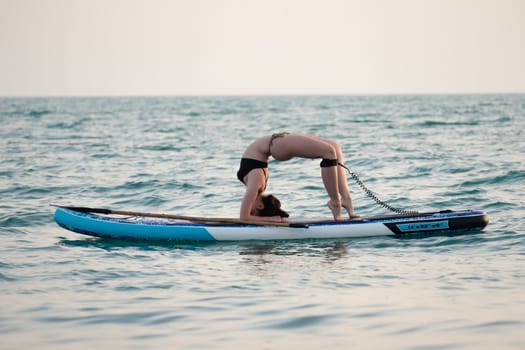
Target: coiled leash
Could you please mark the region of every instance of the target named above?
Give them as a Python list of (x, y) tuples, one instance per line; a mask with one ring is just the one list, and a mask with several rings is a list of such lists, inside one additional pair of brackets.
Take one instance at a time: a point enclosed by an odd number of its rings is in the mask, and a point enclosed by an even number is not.
[(410, 215), (415, 215), (420, 213), (417, 211), (411, 210), (407, 210), (393, 207), (384, 201), (378, 198), (372, 191), (368, 189), (355, 173), (353, 172), (347, 167), (343, 164), (338, 162), (337, 164), (347, 170), (347, 171), (353, 179), (366, 194), (374, 201), (379, 205), (391, 211), (399, 214)]

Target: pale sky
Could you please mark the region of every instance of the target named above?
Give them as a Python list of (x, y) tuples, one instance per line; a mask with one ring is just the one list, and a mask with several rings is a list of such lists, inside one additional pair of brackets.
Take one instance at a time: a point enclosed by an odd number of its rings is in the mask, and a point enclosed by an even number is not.
[(490, 93), (525, 92), (525, 0), (174, 0), (0, 0), (0, 96), (182, 95), (324, 94)]

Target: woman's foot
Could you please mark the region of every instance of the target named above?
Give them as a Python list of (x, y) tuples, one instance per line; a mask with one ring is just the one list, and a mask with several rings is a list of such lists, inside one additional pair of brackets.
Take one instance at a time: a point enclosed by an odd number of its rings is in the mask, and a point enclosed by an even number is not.
[(331, 210), (335, 221), (341, 221), (345, 220), (345, 219), (342, 214), (342, 210), (341, 203), (339, 202), (334, 201), (330, 200), (331, 201), (328, 201), (327, 205), (330, 209)]
[(355, 214), (353, 206), (352, 201), (351, 199), (342, 199), (341, 206), (347, 210), (350, 220), (357, 219), (361, 218), (360, 217), (360, 216)]

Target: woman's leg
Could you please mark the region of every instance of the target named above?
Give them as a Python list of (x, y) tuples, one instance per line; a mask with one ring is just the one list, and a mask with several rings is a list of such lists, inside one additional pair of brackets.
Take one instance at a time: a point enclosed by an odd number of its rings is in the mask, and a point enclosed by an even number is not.
[[(346, 209), (350, 218), (357, 217), (354, 212), (353, 204), (348, 185), (348, 181), (345, 167), (338, 166), (338, 187), (341, 198), (341, 202), (342, 206)], [(329, 140), (323, 140), (333, 145), (332, 146), (336, 149), (338, 162), (341, 164), (344, 164), (344, 157), (340, 145), (333, 141)]]
[(335, 220), (344, 220), (342, 213), (342, 202), (339, 194), (338, 183), (338, 175), (337, 166), (332, 166), (330, 167), (322, 167), (321, 172), (323, 183), (328, 194), (330, 198), (329, 202), (327, 204), (331, 211)]
[[(338, 159), (338, 152), (339, 146), (334, 147), (334, 143), (312, 135), (291, 134), (278, 138), (274, 139), (271, 151), (274, 158), (281, 161), (290, 159), (294, 157), (298, 157), (314, 159), (316, 158), (331, 159)], [(334, 165), (332, 166), (325, 166), (321, 167), (321, 174), (325, 188), (330, 198), (328, 205), (331, 210), (335, 220), (344, 220), (341, 210), (342, 204), (340, 194), (339, 183), (339, 166)], [(348, 200), (344, 204), (348, 206)], [(343, 173), (343, 178), (346, 179), (346, 177)]]
[(335, 159), (337, 156), (337, 152), (330, 140), (325, 140), (313, 135), (303, 134), (289, 134), (274, 139), (271, 148), (271, 154), (276, 160), (283, 161), (296, 157), (314, 159), (318, 158)]

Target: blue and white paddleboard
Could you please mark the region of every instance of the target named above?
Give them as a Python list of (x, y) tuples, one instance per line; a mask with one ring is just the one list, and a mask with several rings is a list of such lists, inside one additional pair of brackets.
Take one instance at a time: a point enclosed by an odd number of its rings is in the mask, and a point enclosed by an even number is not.
[(276, 226), (271, 224), (237, 223), (232, 219), (228, 222), (212, 222), (176, 219), (168, 217), (155, 217), (140, 215), (115, 215), (108, 209), (106, 213), (88, 212), (86, 208), (60, 207), (55, 211), (54, 220), (62, 227), (68, 230), (91, 236), (110, 238), (148, 240), (201, 241), (281, 240), (298, 239), (343, 238), (396, 235), (450, 233), (483, 229), (489, 223), (488, 215), (482, 211), (469, 210), (457, 211), (449, 211), (415, 214), (405, 214), (362, 218), (350, 221), (304, 221)]

